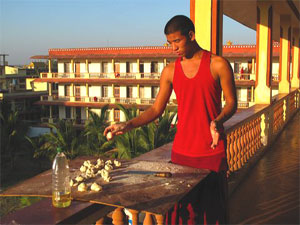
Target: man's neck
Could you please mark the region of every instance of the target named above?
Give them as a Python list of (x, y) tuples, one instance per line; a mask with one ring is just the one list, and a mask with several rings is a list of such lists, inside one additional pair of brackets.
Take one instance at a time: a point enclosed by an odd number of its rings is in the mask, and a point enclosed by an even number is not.
[(196, 43), (198, 42), (195, 42), (195, 44), (194, 42), (190, 48), (192, 50), (187, 55), (183, 57), (183, 60), (189, 60), (196, 59), (200, 59), (202, 54), (203, 49)]

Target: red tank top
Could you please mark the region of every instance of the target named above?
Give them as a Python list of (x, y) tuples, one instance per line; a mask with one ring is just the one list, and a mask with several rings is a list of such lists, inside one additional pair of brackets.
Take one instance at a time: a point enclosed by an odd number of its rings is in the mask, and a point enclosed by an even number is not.
[(198, 168), (203, 168), (218, 171), (227, 169), (226, 157), (225, 150), (226, 146), (224, 134), (222, 130), (219, 141), (215, 149), (211, 148), (212, 139), (210, 131), (210, 123), (221, 113), (221, 88), (219, 82), (214, 79), (210, 71), (210, 61), (211, 53), (204, 50), (197, 74), (192, 78), (186, 77), (181, 66), (181, 58), (178, 58), (175, 62), (175, 69), (173, 81), (173, 87), (176, 95), (178, 106), (178, 117), (177, 132), (173, 143), (172, 154), (172, 162)]

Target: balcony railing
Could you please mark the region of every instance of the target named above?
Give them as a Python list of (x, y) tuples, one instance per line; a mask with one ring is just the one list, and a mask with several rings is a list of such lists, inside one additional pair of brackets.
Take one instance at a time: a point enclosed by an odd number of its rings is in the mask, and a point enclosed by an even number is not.
[(92, 78), (110, 78), (110, 73), (89, 73), (89, 77)]
[(241, 73), (243, 74), (239, 73), (234, 73), (235, 80), (251, 80), (251, 74), (249, 73)]
[(161, 78), (160, 77), (160, 73), (141, 73), (141, 78), (157, 79)]
[(238, 102), (238, 108), (248, 108), (249, 106), (249, 102)]
[(115, 98), (115, 100), (117, 103), (130, 104), (135, 104), (136, 102), (136, 98)]
[(160, 77), (160, 73), (139, 73), (133, 72), (123, 73), (119, 72), (109, 73), (91, 72), (87, 73), (88, 72), (82, 73), (72, 73), (68, 72), (60, 73), (54, 72), (56, 73), (41, 73), (40, 76), (42, 78), (112, 78), (131, 79), (159, 79)]
[(101, 102), (110, 103), (111, 101), (109, 97), (89, 97), (89, 101), (92, 102)]
[(255, 105), (236, 115), (232, 119), (225, 123), (227, 139), (227, 156), (229, 168), (228, 175), (240, 169), (253, 157), (263, 151), (266, 147), (271, 145), (277, 136), (282, 130), (284, 126), (299, 108), (300, 102), (300, 93), (298, 89), (288, 94), (281, 94), (276, 96), (276, 100), (270, 105)]
[(142, 98), (141, 100), (141, 104), (153, 104), (155, 101), (155, 99), (150, 98), (152, 99), (148, 98)]

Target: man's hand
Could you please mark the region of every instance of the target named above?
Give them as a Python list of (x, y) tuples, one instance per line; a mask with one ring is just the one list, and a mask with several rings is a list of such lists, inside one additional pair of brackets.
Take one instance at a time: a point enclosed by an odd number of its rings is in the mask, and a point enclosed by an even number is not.
[(215, 121), (211, 121), (210, 126), (210, 130), (212, 138), (212, 142), (211, 146), (212, 150), (213, 148), (214, 150), (217, 145), (219, 140), (220, 135), (218, 129), (219, 128), (217, 122)]
[(106, 136), (107, 140), (109, 140), (113, 139), (114, 136), (123, 134), (130, 130), (129, 125), (127, 122), (121, 122), (123, 123), (114, 124), (107, 127), (106, 128), (104, 131), (103, 135)]

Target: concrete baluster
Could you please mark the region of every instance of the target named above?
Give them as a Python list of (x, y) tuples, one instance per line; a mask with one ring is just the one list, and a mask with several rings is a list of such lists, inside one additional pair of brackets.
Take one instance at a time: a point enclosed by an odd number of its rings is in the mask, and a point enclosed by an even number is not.
[(238, 128), (237, 129), (237, 149), (239, 156), (239, 161), (241, 168), (243, 165), (243, 150), (241, 146), (241, 136), (242, 138), (241, 133), (241, 127), (240, 127)]
[(283, 121), (286, 121), (287, 117), (287, 99), (284, 99), (283, 104)]
[(156, 214), (155, 216), (157, 224), (158, 225), (163, 225), (164, 223), (164, 217), (165, 216), (161, 215)]
[(113, 223), (115, 225), (124, 225), (124, 221), (125, 217), (124, 215), (123, 208), (116, 208), (113, 213), (112, 215)]
[(146, 211), (146, 215), (144, 220), (143, 225), (153, 225), (153, 221), (151, 213), (147, 212)]
[(132, 225), (138, 225), (138, 213), (140, 213), (136, 210), (129, 209), (129, 211), (132, 215)]
[(95, 225), (104, 225), (104, 217), (96, 221)]

